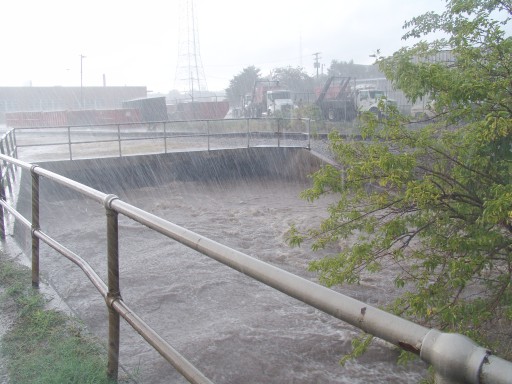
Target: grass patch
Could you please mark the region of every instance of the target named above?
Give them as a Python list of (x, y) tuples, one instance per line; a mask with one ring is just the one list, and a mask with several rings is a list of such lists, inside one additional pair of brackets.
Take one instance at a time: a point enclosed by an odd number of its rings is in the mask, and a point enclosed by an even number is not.
[(5, 261), (0, 253), (0, 283), (4, 289), (0, 297), (0, 306), (3, 311), (9, 311), (14, 314), (14, 323), (1, 340), (1, 351), (5, 357), (11, 383), (27, 384), (46, 383), (114, 383), (106, 377), (106, 353), (100, 346), (97, 340), (86, 334), (78, 321), (57, 310), (46, 309), (46, 298), (36, 290), (32, 289), (30, 269), (11, 261)]

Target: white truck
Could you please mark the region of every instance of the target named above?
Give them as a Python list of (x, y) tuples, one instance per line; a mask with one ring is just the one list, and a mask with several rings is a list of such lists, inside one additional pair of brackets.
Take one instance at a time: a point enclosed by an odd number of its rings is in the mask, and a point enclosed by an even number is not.
[(357, 109), (359, 113), (368, 112), (374, 113), (380, 117), (384, 114), (379, 105), (383, 99), (385, 101), (384, 107), (393, 105), (396, 106), (396, 101), (391, 99), (387, 99), (384, 91), (377, 89), (373, 85), (369, 84), (361, 84), (356, 86), (356, 101)]
[(386, 98), (384, 91), (377, 89), (373, 84), (363, 84), (355, 85), (355, 79), (348, 77), (331, 76), (327, 81), (322, 89), (319, 93), (315, 103), (321, 110), (324, 118), (331, 121), (350, 121), (356, 118), (360, 113), (369, 112), (376, 114), (379, 118), (385, 115), (379, 108), (380, 101), (385, 99), (385, 106), (397, 105), (395, 101)]
[(256, 118), (263, 117), (270, 117), (276, 114), (276, 113), (282, 116), (290, 116), (294, 106), (292, 98), (291, 91), (284, 88), (279, 85), (279, 81), (275, 80), (257, 80), (254, 85), (253, 90), (247, 110), (248, 117)]

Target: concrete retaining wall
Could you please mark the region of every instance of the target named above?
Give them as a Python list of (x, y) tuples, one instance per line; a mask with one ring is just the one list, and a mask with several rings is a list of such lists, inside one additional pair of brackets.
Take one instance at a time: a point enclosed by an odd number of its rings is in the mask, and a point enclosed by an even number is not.
[[(108, 194), (115, 194), (122, 198), (124, 191), (136, 188), (152, 187), (175, 181), (185, 181), (222, 184), (227, 181), (232, 182), (257, 179), (262, 180), (276, 179), (306, 181), (308, 175), (321, 167), (323, 160), (302, 148), (257, 147), (253, 148), (210, 151), (184, 152), (152, 155), (38, 163), (41, 167), (101, 191)], [(80, 198), (79, 194), (51, 181), (40, 178), (40, 200), (45, 203), (76, 198)], [(23, 171), (20, 183), (17, 210), (30, 220), (31, 216), (31, 176), (29, 171)], [(28, 233), (18, 223), (14, 228), (16, 240), (24, 250), (30, 241)]]
[[(106, 193), (116, 193), (128, 189), (155, 186), (174, 181), (196, 181), (221, 183), (225, 180), (233, 181), (247, 179), (269, 179), (302, 180), (321, 166), (322, 160), (311, 154), (308, 150), (301, 148), (255, 148), (172, 153), (153, 155), (66, 161), (39, 163), (41, 167), (79, 182)], [(41, 184), (41, 197), (51, 199), (62, 199), (66, 194), (53, 195), (56, 187), (61, 193), (62, 187), (42, 179)], [(27, 178), (23, 176), (22, 183), (27, 185)]]

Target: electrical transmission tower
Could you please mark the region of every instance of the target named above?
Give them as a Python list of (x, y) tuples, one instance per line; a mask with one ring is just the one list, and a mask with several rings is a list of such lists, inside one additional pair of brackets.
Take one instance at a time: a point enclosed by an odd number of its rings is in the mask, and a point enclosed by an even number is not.
[(179, 36), (178, 59), (175, 78), (175, 88), (181, 91), (186, 92), (194, 99), (194, 97), (201, 97), (201, 93), (207, 91), (207, 85), (200, 54), (200, 49), (197, 25), (197, 21), (194, 14), (194, 0), (180, 0), (179, 25)]

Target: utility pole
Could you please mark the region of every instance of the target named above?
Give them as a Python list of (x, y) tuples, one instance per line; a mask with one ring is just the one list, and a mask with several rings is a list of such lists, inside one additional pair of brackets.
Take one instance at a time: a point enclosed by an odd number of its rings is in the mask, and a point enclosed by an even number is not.
[(83, 109), (84, 104), (83, 97), (83, 59), (87, 57), (81, 54), (80, 55), (80, 101), (81, 99), (80, 105), (80, 109)]
[(317, 52), (312, 55), (315, 56), (314, 68), (316, 68), (316, 76), (318, 79), (319, 74), (319, 70), (320, 66), (319, 59), (320, 52)]

